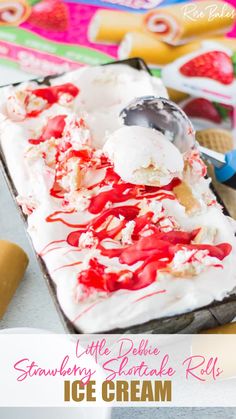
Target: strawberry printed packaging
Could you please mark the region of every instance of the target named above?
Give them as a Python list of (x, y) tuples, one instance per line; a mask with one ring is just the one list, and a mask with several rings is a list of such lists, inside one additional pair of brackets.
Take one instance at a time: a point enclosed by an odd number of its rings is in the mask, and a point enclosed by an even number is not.
[(218, 128), (230, 130), (233, 126), (233, 118), (234, 110), (233, 106), (211, 101), (208, 99), (200, 97), (188, 97), (187, 99), (183, 100), (180, 104), (182, 108), (192, 121), (197, 130), (212, 128)]
[(204, 77), (215, 80), (220, 83), (224, 85), (231, 85), (234, 80), (234, 72), (233, 63), (230, 55), (223, 51), (216, 50), (212, 51), (209, 51), (198, 55), (194, 57), (181, 66), (179, 70), (182, 75), (188, 77)]
[(179, 90), (188, 94), (190, 97), (181, 102), (181, 106), (191, 118), (194, 124), (196, 129), (217, 128), (230, 129), (235, 128), (236, 114), (236, 54), (233, 50), (222, 45), (216, 41), (208, 41), (203, 41), (201, 47), (197, 51), (183, 56), (167, 66), (163, 70), (163, 79), (166, 86)]
[[(143, 40), (145, 28), (142, 22), (149, 11), (156, 8), (161, 4), (165, 6), (180, 2), (176, 0), (119, 0), (115, 1), (73, 0), (1, 0), (0, 17), (0, 63), (15, 68), (37, 75), (46, 75), (64, 72), (82, 65), (92, 65), (101, 64), (119, 58), (123, 50), (123, 42), (126, 34), (135, 29), (141, 34), (141, 38), (138, 42), (138, 48), (143, 50)], [(145, 39), (144, 50), (149, 49), (148, 44)], [(132, 53), (127, 52), (127, 57)]]
[(218, 42), (222, 45), (231, 45), (234, 41), (232, 37), (235, 17), (235, 10), (230, 1), (216, 0), (185, 1), (181, 0), (9, 0), (1, 0), (0, 17), (0, 63), (37, 75), (45, 75), (63, 72), (85, 64), (92, 65), (100, 64), (117, 59), (125, 59), (135, 57), (143, 58), (151, 67), (156, 75), (160, 74), (159, 69), (188, 53), (194, 52), (200, 47), (202, 39), (217, 37)]
[(195, 96), (206, 97), (211, 100), (228, 104), (234, 104), (236, 89), (236, 80), (235, 73), (236, 55), (231, 49), (223, 46), (219, 43), (214, 41), (203, 41), (201, 47), (195, 52), (183, 56), (167, 66), (163, 70), (163, 79), (167, 86), (180, 90)]
[[(210, 126), (231, 128), (233, 123), (233, 112), (235, 84), (234, 70), (236, 66), (235, 50), (236, 52), (235, 0), (201, 0), (193, 1), (173, 0), (12, 0), (0, 0), (0, 65), (7, 65), (7, 72), (18, 70), (29, 73), (33, 76), (63, 73), (83, 65), (97, 65), (112, 61), (136, 57), (143, 58), (156, 76), (163, 75), (165, 85), (192, 96), (181, 103), (196, 124), (196, 128)], [(171, 91), (171, 98), (177, 101), (176, 91)]]
[(63, 32), (67, 30), (69, 26), (69, 10), (67, 6), (61, 1), (55, 0), (45, 0), (35, 4), (32, 8), (31, 14), (28, 20), (29, 24), (36, 27), (44, 30), (55, 31)]

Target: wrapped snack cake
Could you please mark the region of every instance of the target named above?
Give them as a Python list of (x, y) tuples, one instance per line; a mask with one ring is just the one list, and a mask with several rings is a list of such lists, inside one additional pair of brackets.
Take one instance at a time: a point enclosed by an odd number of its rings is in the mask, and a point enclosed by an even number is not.
[(51, 81), (51, 86), (39, 86), (32, 82), (13, 87), (3, 88), (1, 98), (1, 144), (9, 170), (18, 192), (18, 202), (28, 219), (28, 230), (36, 250), (45, 263), (52, 279), (55, 283), (59, 302), (63, 311), (77, 329), (85, 333), (100, 332), (142, 324), (150, 320), (186, 312), (224, 298), (236, 286), (236, 276), (234, 266), (236, 243), (232, 221), (225, 216), (209, 186), (210, 181), (205, 178), (206, 168), (196, 149), (183, 154), (160, 133), (149, 128), (125, 126), (119, 116), (120, 111), (134, 98), (148, 95), (167, 96), (162, 83), (145, 72), (117, 64), (103, 67), (84, 68)]

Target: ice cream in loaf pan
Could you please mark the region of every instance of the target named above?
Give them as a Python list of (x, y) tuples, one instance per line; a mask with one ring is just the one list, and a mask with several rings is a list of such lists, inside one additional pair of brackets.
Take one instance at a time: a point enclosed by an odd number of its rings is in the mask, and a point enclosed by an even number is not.
[(124, 127), (119, 115), (120, 110), (136, 97), (149, 95), (166, 96), (166, 92), (161, 82), (144, 72), (118, 64), (105, 67), (84, 68), (51, 80), (52, 86), (39, 86), (32, 82), (2, 89), (0, 102), (1, 120), (1, 143), (7, 164), (18, 193), (18, 202), (28, 219), (28, 230), (36, 250), (43, 259), (57, 288), (58, 299), (62, 309), (78, 330), (87, 333), (106, 331), (144, 323), (152, 319), (186, 312), (224, 298), (236, 286), (236, 276), (233, 265), (236, 249), (233, 221), (223, 215), (221, 209), (209, 187), (209, 180), (205, 179), (206, 169), (196, 149), (182, 155), (162, 134), (148, 128), (136, 127)]

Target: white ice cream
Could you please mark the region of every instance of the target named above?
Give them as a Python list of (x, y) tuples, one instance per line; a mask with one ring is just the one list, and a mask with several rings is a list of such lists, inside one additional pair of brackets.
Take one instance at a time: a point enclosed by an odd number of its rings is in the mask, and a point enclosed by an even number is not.
[[(151, 95), (156, 93), (160, 96), (165, 97), (167, 96), (166, 90), (160, 79), (151, 77), (143, 70), (138, 71), (131, 67), (128, 67), (121, 64), (116, 64), (113, 66), (98, 66), (80, 69), (78, 78), (78, 70), (77, 70), (59, 78), (60, 82), (72, 82), (80, 89), (80, 93), (76, 101), (76, 106), (78, 105), (82, 107), (84, 111), (90, 112), (99, 111), (119, 105), (121, 109), (136, 97), (147, 95)], [(59, 79), (54, 79), (53, 84), (57, 84)]]
[(184, 166), (183, 158), (180, 152), (171, 142), (167, 140), (163, 134), (150, 128), (135, 126), (124, 126), (110, 135), (103, 149), (113, 162), (116, 173), (125, 181), (129, 183), (156, 186), (163, 186), (169, 184), (174, 177), (181, 178)]
[[(144, 323), (157, 318), (182, 313), (208, 304), (215, 300), (222, 300), (236, 285), (235, 265), (236, 245), (233, 228), (229, 220), (214, 203), (208, 207), (207, 197), (210, 193), (208, 182), (203, 177), (192, 185), (195, 194), (201, 204), (201, 210), (191, 217), (170, 191), (160, 199), (151, 196), (147, 199), (128, 199), (123, 205), (138, 206), (141, 215), (151, 211), (153, 214), (152, 223), (158, 223), (162, 231), (173, 229), (173, 225), (188, 232), (201, 227), (205, 230), (201, 240), (213, 244), (225, 242), (232, 244), (232, 253), (222, 261), (222, 268), (213, 267), (214, 260), (207, 258), (200, 252), (194, 260), (194, 272), (200, 272), (196, 275), (178, 278), (164, 272), (160, 273), (157, 280), (145, 288), (133, 291), (123, 289), (108, 294), (103, 291), (96, 291), (84, 296), (84, 288), (78, 281), (78, 273), (87, 268), (89, 260), (95, 256), (106, 266), (106, 272), (115, 272), (129, 268), (117, 258), (102, 256), (96, 247), (96, 240), (91, 231), (84, 233), (80, 238), (78, 247), (71, 246), (66, 240), (68, 234), (78, 229), (78, 224), (86, 223), (97, 216), (88, 211), (91, 195), (95, 192), (85, 187), (74, 191), (74, 180), (78, 178), (76, 171), (72, 170), (62, 180), (65, 190), (65, 200), (53, 198), (49, 193), (53, 179), (54, 168), (52, 148), (55, 141), (51, 139), (37, 146), (28, 143), (29, 138), (37, 138), (49, 117), (60, 115), (68, 115), (67, 122), (74, 122), (75, 118), (83, 116), (88, 127), (78, 131), (72, 123), (66, 125), (67, 130), (65, 136), (71, 140), (74, 152), (80, 150), (84, 143), (90, 143), (90, 131), (92, 135), (92, 145), (99, 148), (107, 141), (104, 149), (113, 161), (117, 172), (123, 179), (131, 183), (166, 184), (175, 176), (180, 176), (183, 169), (183, 158), (176, 148), (159, 134), (149, 129), (134, 127), (120, 127), (119, 112), (130, 101), (138, 96), (154, 94), (158, 96), (165, 96), (165, 90), (160, 81), (151, 77), (143, 71), (138, 71), (123, 65), (116, 65), (109, 67), (98, 67), (79, 70), (53, 80), (54, 85), (72, 81), (80, 90), (80, 94), (69, 106), (65, 103), (56, 104), (44, 111), (36, 118), (27, 118), (15, 122), (15, 110), (20, 110), (18, 101), (11, 100), (6, 107), (7, 98), (17, 90), (24, 90), (27, 84), (14, 88), (3, 89), (0, 96), (0, 141), (11, 176), (19, 195), (19, 202), (28, 214), (28, 230), (35, 249), (41, 255), (56, 286), (58, 299), (62, 309), (78, 330), (86, 333), (100, 332)], [(136, 226), (134, 220), (125, 223), (120, 234), (120, 245), (126, 246), (132, 243), (132, 235)], [(100, 182), (106, 169), (88, 170), (85, 177), (87, 184)], [(181, 273), (183, 269), (184, 253), (179, 253), (174, 262)], [(112, 191), (112, 184), (103, 185), (103, 191)], [(122, 217), (113, 219), (114, 223), (122, 222)], [(72, 164), (76, 167), (76, 160), (70, 160), (68, 164)], [(53, 222), (45, 221), (50, 214)], [(96, 150), (97, 156), (102, 155), (101, 150)], [(69, 202), (66, 209), (64, 200)], [(188, 266), (190, 273), (193, 265)], [(168, 194), (174, 198), (168, 200)], [(30, 147), (37, 147), (29, 152)], [(100, 193), (99, 186), (95, 193)], [(131, 270), (136, 268), (132, 265)]]
[(87, 68), (83, 68), (72, 72), (52, 81), (53, 84), (58, 84), (58, 79), (61, 83), (68, 82), (72, 82), (81, 90), (75, 102), (75, 109), (80, 109), (85, 113), (84, 117), (91, 130), (95, 147), (102, 147), (109, 135), (123, 125), (119, 116), (120, 112), (124, 108), (135, 98), (147, 95), (152, 95), (162, 97), (167, 97), (167, 92), (160, 79), (149, 76), (147, 72), (143, 70), (138, 71), (131, 67), (128, 67), (121, 64), (116, 64), (113, 66), (98, 66)]

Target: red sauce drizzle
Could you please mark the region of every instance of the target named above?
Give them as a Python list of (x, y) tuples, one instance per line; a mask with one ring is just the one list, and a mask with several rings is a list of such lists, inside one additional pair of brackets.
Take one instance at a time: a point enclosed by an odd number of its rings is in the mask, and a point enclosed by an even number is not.
[[(208, 250), (210, 256), (219, 256), (221, 261), (231, 252), (231, 245), (224, 243), (215, 246), (207, 245), (193, 245), (189, 244), (173, 246), (171, 242), (159, 240), (158, 248), (153, 247), (145, 250), (140, 249), (127, 260), (130, 264), (134, 259), (138, 261), (144, 260), (141, 266), (137, 269), (133, 271), (126, 269), (116, 272), (106, 272), (106, 266), (100, 263), (96, 258), (92, 258), (89, 262), (89, 268), (79, 273), (78, 278), (78, 282), (87, 286), (90, 287), (109, 292), (113, 292), (122, 289), (137, 290), (146, 287), (156, 281), (158, 277), (158, 272), (165, 270), (168, 271), (168, 265), (172, 260), (176, 251), (180, 249), (193, 250), (191, 249), (202, 250)], [(124, 254), (130, 256), (130, 250), (127, 254), (127, 248), (121, 253), (120, 260), (124, 259)], [(151, 243), (153, 239), (155, 242), (155, 237), (146, 237), (144, 241)], [(213, 265), (219, 267), (222, 265)]]
[[(173, 259), (176, 252), (182, 249), (191, 250), (206, 250), (210, 256), (223, 260), (231, 251), (230, 244), (223, 243), (215, 246), (206, 244), (192, 244), (193, 240), (199, 232), (199, 228), (190, 232), (175, 230), (164, 233), (158, 223), (153, 222), (153, 212), (149, 211), (141, 216), (137, 202), (133, 205), (125, 205), (125, 202), (133, 199), (138, 200), (155, 198), (160, 201), (164, 199), (176, 200), (173, 189), (181, 180), (175, 179), (168, 185), (164, 187), (152, 187), (141, 185), (134, 185), (123, 182), (114, 171), (112, 166), (105, 156), (101, 159), (96, 158), (92, 149), (85, 149), (77, 151), (68, 148), (67, 158), (77, 156), (80, 169), (99, 168), (106, 168), (103, 180), (88, 188), (92, 194), (88, 210), (94, 217), (88, 223), (78, 224), (69, 222), (64, 219), (63, 214), (70, 214), (77, 211), (57, 211), (45, 218), (47, 222), (60, 222), (70, 228), (77, 229), (68, 234), (67, 243), (75, 248), (79, 247), (81, 235), (88, 232), (92, 234), (96, 248), (100, 251), (101, 255), (110, 258), (117, 257), (121, 265), (126, 264), (120, 271), (112, 272), (95, 257), (90, 259), (88, 268), (78, 273), (78, 283), (83, 284), (87, 289), (94, 288), (101, 291), (112, 292), (122, 289), (137, 290), (146, 287), (157, 280), (159, 271), (170, 271), (169, 265)], [(135, 226), (131, 237), (133, 244), (129, 245), (124, 245), (119, 241), (122, 230), (129, 221), (135, 221)], [(55, 183), (51, 193), (55, 197), (62, 198), (64, 193), (57, 185), (57, 181), (60, 177), (60, 169), (55, 177)], [(51, 135), (51, 130), (58, 129), (55, 134), (60, 136), (60, 128), (52, 118), (52, 127), (45, 128), (41, 140), (47, 139), (47, 132)], [(111, 187), (108, 191), (94, 192), (97, 186), (99, 190), (105, 186)], [(108, 248), (106, 240), (114, 243), (114, 248)], [(62, 129), (64, 116), (61, 116), (60, 124)], [(58, 161), (58, 170), (64, 162)], [(138, 269), (132, 265), (139, 263)], [(127, 267), (132, 266), (132, 270)]]
[(53, 137), (56, 139), (61, 138), (63, 131), (65, 127), (65, 121), (66, 115), (59, 115), (48, 119), (46, 126), (43, 128), (42, 133), (38, 139), (30, 139), (28, 140), (30, 144), (37, 145)]
[(54, 104), (58, 102), (62, 94), (67, 94), (70, 96), (72, 101), (78, 94), (79, 90), (76, 86), (71, 83), (66, 83), (61, 85), (56, 86), (52, 86), (31, 90), (26, 98), (25, 102), (26, 106), (29, 103), (30, 99), (30, 93), (33, 93), (34, 95), (43, 99), (47, 102), (44, 107), (43, 109), (38, 110), (34, 110), (28, 113), (27, 112), (27, 117), (34, 117), (38, 116), (41, 112), (49, 108)]

